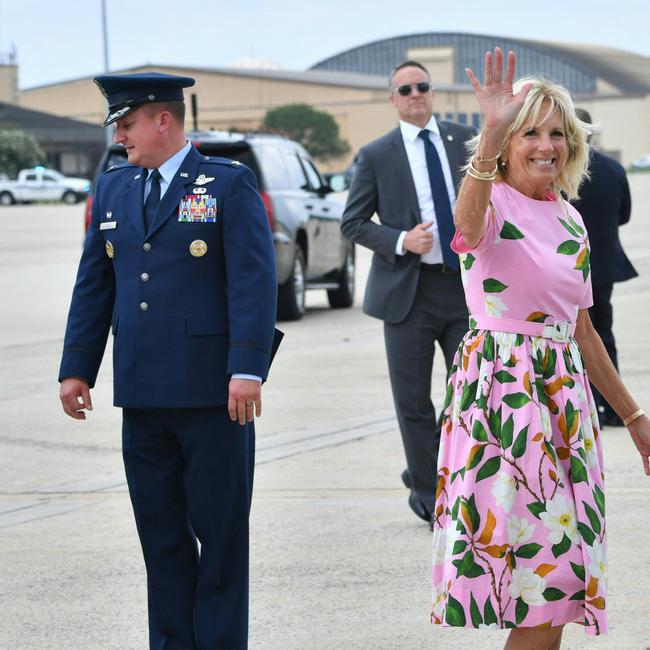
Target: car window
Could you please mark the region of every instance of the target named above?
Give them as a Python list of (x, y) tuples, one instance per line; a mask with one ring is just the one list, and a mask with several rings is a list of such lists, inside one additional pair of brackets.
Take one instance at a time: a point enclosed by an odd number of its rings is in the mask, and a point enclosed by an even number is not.
[(29, 174), (25, 175), (25, 180), (28, 181), (36, 181), (37, 179), (37, 178), (36, 174)]
[(309, 181), (310, 188), (317, 191), (322, 188), (324, 184), (322, 179), (312, 163), (309, 159), (304, 156), (300, 156), (300, 159), (303, 165)]
[(303, 166), (300, 162), (296, 153), (292, 151), (288, 150), (285, 159), (288, 175), (289, 173), (289, 184), (291, 189), (306, 189), (309, 185)]
[(54, 177), (47, 175), (43, 175), (43, 181), (48, 182), (56, 182), (56, 180)]
[(272, 190), (282, 190), (292, 188), (283, 158), (281, 149), (273, 146), (262, 146), (256, 149), (265, 183), (266, 188)]

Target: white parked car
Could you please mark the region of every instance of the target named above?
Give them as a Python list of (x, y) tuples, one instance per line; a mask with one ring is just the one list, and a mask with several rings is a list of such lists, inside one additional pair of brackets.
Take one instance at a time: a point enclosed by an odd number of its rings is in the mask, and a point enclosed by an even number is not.
[(85, 199), (90, 190), (91, 184), (90, 179), (67, 177), (57, 171), (39, 167), (19, 171), (17, 180), (0, 180), (0, 205), (5, 206), (17, 203), (25, 203), (39, 201), (62, 201), (67, 204), (73, 204)]
[(646, 154), (631, 163), (630, 168), (633, 169), (650, 169), (650, 154)]

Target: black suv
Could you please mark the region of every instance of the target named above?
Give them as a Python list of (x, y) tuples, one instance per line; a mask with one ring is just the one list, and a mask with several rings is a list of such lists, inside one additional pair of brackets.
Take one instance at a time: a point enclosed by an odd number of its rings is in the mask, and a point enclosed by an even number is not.
[[(347, 308), (353, 305), (355, 284), (355, 253), (353, 245), (342, 237), (339, 229), (344, 204), (327, 197), (333, 191), (323, 179), (306, 150), (297, 143), (277, 135), (195, 131), (188, 134), (188, 138), (203, 155), (223, 157), (245, 163), (256, 175), (260, 194), (266, 209), (273, 233), (279, 289), (278, 298), (278, 318), (282, 320), (298, 320), (305, 313), (305, 290), (310, 289), (327, 289), (329, 304), (335, 308)], [(113, 145), (105, 151), (100, 161), (95, 178), (113, 165), (125, 163), (126, 155), (122, 145)], [(86, 228), (89, 223), (92, 197), (89, 197), (86, 211)]]

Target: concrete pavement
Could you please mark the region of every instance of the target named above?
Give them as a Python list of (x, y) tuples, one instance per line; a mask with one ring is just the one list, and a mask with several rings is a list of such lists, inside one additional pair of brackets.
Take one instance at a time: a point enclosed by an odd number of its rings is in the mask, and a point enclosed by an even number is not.
[[(258, 459), (252, 517), (251, 612), (250, 647), (262, 650), (309, 649), (448, 649), (480, 644), (486, 650), (502, 648), (505, 634), (443, 629), (429, 625), (431, 534), (409, 511), (399, 477), (404, 461), (393, 412), (384, 355), (381, 323), (362, 314), (358, 305), (350, 310), (330, 311), (321, 292), (308, 295), (309, 310), (303, 322), (282, 324), (287, 335), (264, 393), (264, 414), (258, 425)], [(67, 308), (81, 243), (81, 206), (17, 206), (0, 210), (0, 649), (143, 649), (147, 646), (144, 570), (122, 471), (119, 410), (113, 409), (109, 353), (93, 395), (95, 409), (87, 423), (72, 421), (62, 414), (57, 397), (56, 375)], [(593, 641), (577, 625), (567, 626), (563, 648), (650, 649), (650, 591), (648, 561), (650, 483), (624, 430), (608, 428), (605, 432), (610, 573), (610, 635)], [(620, 361), (624, 379), (642, 405), (650, 410), (646, 333), (650, 299), (650, 174), (630, 176), (634, 205), (632, 223), (622, 230), (624, 245), (642, 277), (616, 286), (614, 297)], [(434, 397), (441, 402), (443, 371), (440, 357), (435, 368)], [(369, 265), (369, 254), (359, 249), (359, 277), (362, 285)]]

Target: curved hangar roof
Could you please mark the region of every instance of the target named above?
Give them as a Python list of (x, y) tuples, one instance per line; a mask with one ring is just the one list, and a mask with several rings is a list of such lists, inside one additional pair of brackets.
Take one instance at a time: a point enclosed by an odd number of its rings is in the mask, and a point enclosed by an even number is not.
[(561, 83), (574, 93), (597, 93), (596, 80), (601, 79), (616, 91), (626, 94), (645, 94), (650, 92), (650, 58), (628, 51), (598, 46), (545, 42), (475, 34), (457, 33), (424, 33), (401, 36), (377, 41), (356, 47), (316, 63), (311, 69), (387, 76), (396, 65), (407, 58), (407, 51), (414, 48), (451, 47), (455, 49), (454, 83), (468, 84), (464, 71), (466, 67), (481, 68), (485, 52), (498, 46), (505, 50), (514, 49), (518, 58), (518, 71), (521, 76), (531, 74), (542, 74)]

